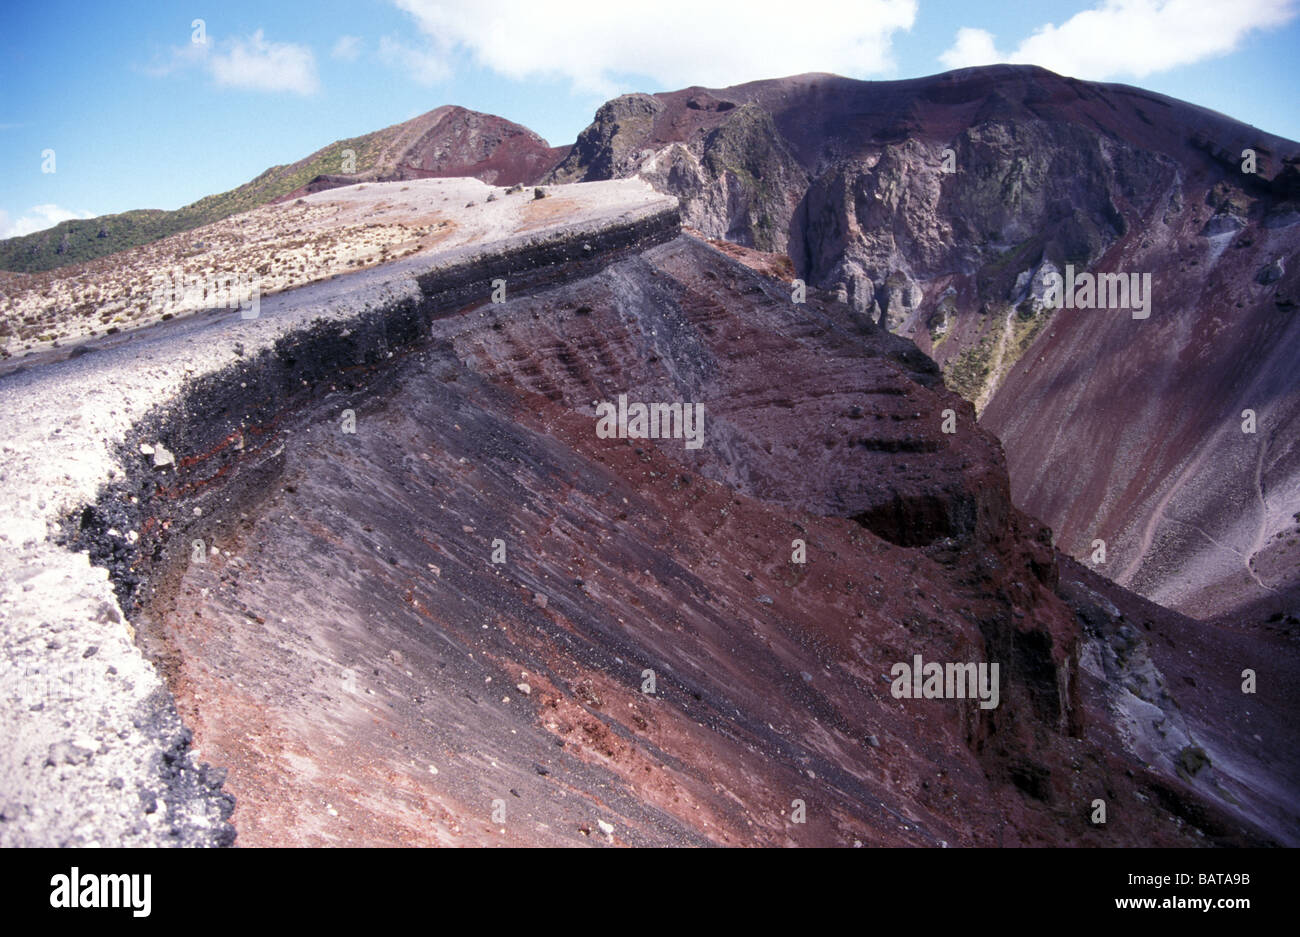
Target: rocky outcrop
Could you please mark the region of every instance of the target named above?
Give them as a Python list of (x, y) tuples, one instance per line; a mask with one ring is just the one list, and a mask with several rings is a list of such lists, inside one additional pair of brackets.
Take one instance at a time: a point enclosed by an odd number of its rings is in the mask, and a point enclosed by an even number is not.
[[(568, 177), (639, 175), (682, 200), (684, 218), (707, 235), (784, 250), (807, 283), (836, 292), (861, 314), (910, 339), (942, 365), (947, 383), (970, 400), (1008, 447), (1016, 502), (1049, 523), (1068, 552), (1083, 558), (1098, 538), (1109, 544), (1108, 573), (1146, 594), (1196, 615), (1213, 615), (1300, 589), (1293, 515), (1300, 504), (1294, 426), (1300, 404), (1284, 376), (1296, 358), (1295, 289), (1284, 260), (1300, 247), (1294, 182), (1300, 147), (1200, 108), (1134, 88), (1076, 81), (1033, 67), (997, 66), (902, 82), (857, 82), (829, 75), (807, 75), (730, 87), (625, 97), (604, 109), (562, 166)], [(1151, 276), (1153, 311), (1051, 308), (1046, 301), (1048, 276), (1078, 273)], [(1245, 410), (1267, 415), (1267, 429), (1241, 438)], [(1155, 435), (1170, 441), (1156, 452), (1147, 445)], [(1256, 172), (1241, 171), (1248, 150)]]
[(594, 123), (582, 132), (572, 151), (550, 176), (557, 181), (589, 181), (637, 175), (651, 182), (659, 190), (680, 197), (686, 224), (732, 242), (769, 251), (784, 251), (788, 221), (797, 200), (796, 193), (807, 185), (807, 176), (778, 133), (769, 113), (756, 105), (737, 106), (702, 93), (688, 98), (685, 108), (714, 116), (717, 122), (692, 139), (656, 147), (656, 121), (668, 107), (653, 95), (624, 95), (599, 109)]
[(569, 152), (550, 173), (550, 182), (565, 183), (602, 180), (630, 175), (639, 164), (646, 139), (653, 133), (654, 118), (664, 107), (653, 95), (630, 94), (610, 100), (598, 110), (591, 125), (584, 129)]
[(279, 197), (276, 201), (290, 200), (309, 193), (362, 182), (380, 182), (427, 178), (472, 177), (492, 185), (532, 184), (548, 172), (568, 151), (568, 147), (554, 148), (531, 130), (502, 118), (454, 106), (445, 106), (382, 132), (387, 137), (378, 145), (359, 144), (365, 160), (350, 173), (326, 173), (316, 176), (301, 187)]

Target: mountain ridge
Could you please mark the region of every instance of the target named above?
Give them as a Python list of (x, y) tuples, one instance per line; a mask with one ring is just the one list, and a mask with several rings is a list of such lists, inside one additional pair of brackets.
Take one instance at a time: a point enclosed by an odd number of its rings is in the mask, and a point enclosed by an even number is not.
[[(368, 136), (352, 176), (323, 172), (322, 153), (337, 159), (343, 140), (300, 162), (292, 174), (253, 180), (280, 201), (358, 181), (475, 172), (494, 180), (556, 183), (637, 176), (682, 204), (684, 222), (704, 235), (790, 256), (797, 277), (840, 295), (859, 314), (915, 341), (1007, 444), (1017, 502), (1050, 524), (1068, 553), (1082, 560), (1099, 538), (1109, 546), (1106, 573), (1193, 614), (1209, 618), (1300, 587), (1294, 571), (1300, 524), (1286, 508), (1300, 485), (1300, 461), (1291, 442), (1300, 404), (1285, 382), (1298, 339), (1292, 311), (1300, 294), (1300, 264), (1288, 263), (1300, 240), (1300, 145), (1201, 107), (1127, 85), (1079, 81), (1033, 66), (988, 66), (899, 81), (869, 83), (818, 72), (733, 86), (623, 95), (606, 103), (572, 146), (555, 148), (520, 126), (448, 105)], [(1045, 303), (1045, 279), (1070, 264), (1093, 273), (1121, 273), (1136, 263), (1153, 274), (1158, 299), (1151, 323), (1122, 322), (1122, 312), (1052, 310)], [(1100, 423), (1088, 413), (1123, 414), (1134, 408), (1108, 388), (1123, 384), (1149, 431), (1170, 418), (1180, 426), (1175, 443), (1152, 462), (1141, 450), (1144, 438), (1127, 433), (1111, 464), (1089, 458), (1119, 423)], [(1227, 414), (1268, 409), (1255, 464), (1217, 471), (1237, 459)], [(1153, 396), (1131, 381), (1082, 381), (1083, 369), (1105, 375), (1119, 355), (1138, 350), (1167, 393)], [(1176, 408), (1173, 387), (1197, 402), (1231, 398), (1235, 409), (1205, 418), (1205, 406)], [(1244, 348), (1259, 357), (1254, 390), (1239, 354)], [(1186, 475), (1188, 452), (1204, 445), (1199, 474)], [(1235, 527), (1213, 512), (1216, 500), (1232, 504)], [(1259, 172), (1242, 173), (1239, 159), (1252, 149)], [(1067, 396), (1062, 390), (1066, 373), (1081, 378)], [(1211, 341), (1230, 322), (1233, 341)], [(1015, 402), (1028, 396), (1042, 405), (1028, 410)], [(1113, 470), (1125, 477), (1118, 489), (1108, 479)]]
[(295, 162), (270, 167), (250, 181), (225, 192), (211, 195), (175, 210), (145, 209), (62, 222), (46, 230), (0, 241), (0, 270), (29, 273), (50, 270), (106, 256), (224, 219), (254, 208), (337, 186), (372, 181), (389, 181), (448, 176), (471, 176), (487, 183), (509, 185), (530, 179), (568, 150), (563, 147), (553, 149), (535, 132), (507, 120), (454, 105), (444, 105), (410, 119), (360, 136), (337, 140)]
[[(369, 133), (332, 142), (296, 162), (271, 166), (250, 181), (225, 192), (206, 196), (177, 210), (142, 209), (66, 221), (38, 232), (0, 240), (0, 271), (27, 272), (47, 270), (106, 255), (205, 224), (257, 206), (338, 185), (457, 174), (469, 175), (494, 184), (531, 184), (548, 176), (558, 179), (556, 172), (567, 160), (574, 144), (553, 147), (526, 127), (493, 115), (447, 103), (411, 119)], [(767, 88), (796, 83), (822, 83), (847, 88), (866, 86), (899, 90), (952, 87), (1009, 77), (1046, 76), (1065, 82), (1140, 97), (1164, 106), (1177, 106), (1247, 130), (1249, 137), (1278, 145), (1291, 142), (1210, 109), (1121, 83), (1086, 82), (1061, 76), (1037, 66), (994, 65), (960, 69), (917, 78), (888, 81), (865, 81), (819, 71), (773, 79), (764, 79), (719, 89), (697, 86), (645, 96), (665, 99), (723, 92), (754, 97), (760, 104), (773, 96), (761, 93)], [(530, 137), (534, 144), (495, 165), (491, 154), (474, 162), (456, 162), (432, 172), (399, 163), (396, 154), (389, 154), (392, 138), (418, 129), (423, 136), (436, 131), (438, 121), (449, 114), (470, 115), (512, 135)], [(341, 172), (344, 149), (357, 149), (355, 171)], [(606, 104), (638, 95), (623, 95)], [(920, 126), (923, 137), (931, 132)]]
[[(994, 66), (896, 82), (860, 82), (823, 74), (617, 98), (603, 106), (549, 179), (562, 182), (635, 175), (681, 200), (686, 223), (713, 237), (787, 254), (808, 285), (837, 291), (859, 314), (915, 341), (1007, 445), (1018, 504), (1050, 524), (1068, 554), (1084, 560), (1104, 540), (1103, 572), (1190, 614), (1207, 618), (1299, 589), (1300, 475), (1296, 446), (1300, 401), (1289, 378), (1300, 355), (1295, 254), (1300, 250), (1300, 146), (1215, 112), (1130, 86), (1078, 81), (1031, 66)], [(1047, 301), (1047, 282), (1070, 265), (1091, 275), (1141, 273), (1154, 285), (1154, 319), (1132, 320), (1126, 310), (1053, 309)], [(1236, 429), (1248, 410), (1265, 422), (1253, 437)], [(1157, 456), (1144, 451), (1147, 439), (1171, 439)], [(1248, 460), (1240, 439), (1261, 441)], [(1130, 362), (1128, 374), (1114, 374), (1118, 361)]]

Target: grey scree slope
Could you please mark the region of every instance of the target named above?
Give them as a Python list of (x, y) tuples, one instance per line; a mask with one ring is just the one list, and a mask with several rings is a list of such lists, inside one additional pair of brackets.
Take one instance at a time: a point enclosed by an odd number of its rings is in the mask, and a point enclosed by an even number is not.
[[(225, 772), (200, 761), (159, 673), (137, 646), (108, 569), (92, 565), (87, 551), (62, 545), (65, 526), (109, 487), (146, 472), (164, 476), (177, 466), (139, 452), (163, 409), (197, 422), (205, 419), (195, 382), (230, 384), (287, 346), (310, 355), (312, 336), (327, 334), (334, 351), (352, 335), (356, 360), (392, 357), (393, 344), (382, 320), (419, 310), (418, 322), (445, 315), (491, 294), (490, 278), (527, 265), (555, 267), (674, 236), (680, 227), (676, 199), (656, 195), (638, 181), (551, 187), (579, 197), (582, 207), (547, 227), (522, 234), (490, 230), (470, 244), (420, 254), (369, 270), (262, 299), (259, 319), (243, 320), (235, 310), (209, 311), (87, 345), (89, 353), (46, 364), (10, 369), (0, 379), (0, 406), (9, 429), (0, 440), (0, 642), (0, 846), (229, 845), (236, 835), (228, 821), (234, 800), (221, 790)], [(125, 523), (101, 535), (121, 539), (126, 554), (142, 535)]]

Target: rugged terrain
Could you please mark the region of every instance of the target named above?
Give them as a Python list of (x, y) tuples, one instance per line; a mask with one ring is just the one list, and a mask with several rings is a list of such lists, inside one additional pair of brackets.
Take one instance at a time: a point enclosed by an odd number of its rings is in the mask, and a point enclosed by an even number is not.
[[(1105, 575), (1200, 618), (1262, 606), (1294, 616), (1300, 579), (1300, 402), (1295, 375), (1300, 352), (1296, 250), (1300, 242), (1300, 146), (1207, 110), (1132, 87), (1076, 81), (1034, 67), (998, 66), (900, 82), (860, 82), (829, 75), (806, 75), (727, 88), (626, 95), (606, 104), (551, 176), (562, 181), (637, 176), (682, 199), (684, 218), (705, 234), (788, 254), (808, 284), (840, 291), (855, 308), (911, 339), (943, 366), (947, 383), (972, 401), (1008, 449), (1015, 501), (1051, 526), (1064, 550), (1081, 559), (1091, 558), (1097, 538), (1106, 541)], [(1080, 270), (1152, 275), (1150, 318), (1135, 320), (1127, 309), (1049, 309), (1045, 303), (1044, 276), (1069, 264)], [(1257, 415), (1254, 435), (1240, 431), (1245, 409)], [(1253, 172), (1243, 172), (1245, 150), (1253, 152)]]
[[(56, 545), (27, 538), (4, 603), (26, 646), (56, 645), (93, 664), (17, 715), (30, 742), (10, 755), (7, 841), (110, 842), (136, 810), (132, 839), (230, 836), (212, 817), (228, 813), (247, 844), (397, 843), (1036, 844), (1252, 843), (1294, 839), (1288, 766), (1200, 760), (1209, 730), (1179, 709), (1110, 598), (1068, 598), (1046, 530), (1013, 508), (1001, 448), (910, 342), (887, 333), (826, 292), (794, 305), (770, 258), (678, 234), (676, 208), (626, 189), (581, 223), (440, 251), (271, 297), (257, 321), (228, 312), (179, 318), (92, 353), (15, 373), (0, 383), (7, 405), (33, 423), (8, 447), (5, 483), (31, 518), (14, 536), (57, 517)], [(108, 660), (82, 649), (98, 632), (54, 627), (83, 603), (101, 602), (104, 630), (120, 606), (142, 651), (166, 680), (198, 753), (174, 756), (204, 784), (167, 787), (165, 819), (150, 825), (157, 759), (118, 772), (112, 811), (50, 816), (38, 808), (104, 783), (99, 765), (149, 739), (149, 724), (118, 742), (111, 717), (64, 758), (58, 720), (120, 690), (104, 664), (132, 655), (120, 625)], [(706, 446), (598, 438), (592, 405), (617, 394), (704, 403)], [(1002, 662), (1000, 702), (894, 699), (887, 672), (916, 653), (929, 660)], [(1270, 692), (1256, 715), (1268, 745), (1287, 749), (1284, 704)], [(74, 581), (30, 596), (17, 585), (63, 567)], [(48, 415), (64, 405), (81, 408), (50, 435)], [(511, 298), (491, 303), (491, 278), (504, 274)], [(1096, 798), (1109, 804), (1107, 825), (1089, 821)], [(86, 465), (87, 432), (106, 455)], [(1124, 733), (1115, 723), (1138, 706), (1142, 716)], [(53, 498), (40, 485), (67, 474)], [(950, 408), (959, 431), (941, 430)]]
[[(292, 428), (264, 494), (215, 519), (210, 562), (190, 565), (152, 595), (144, 620), (205, 756), (231, 767), (237, 824), (249, 844), (576, 843), (589, 837), (630, 844), (966, 845), (1243, 843), (1259, 840), (1233, 813), (1244, 801), (1259, 826), (1294, 836), (1290, 796), (1251, 790), (1272, 759), (1218, 769), (1195, 763), (1204, 735), (1163, 692), (1157, 668), (1129, 678), (1130, 657), (1107, 658), (1112, 672), (1080, 673), (1081, 623), (1056, 593), (1058, 570), (1044, 530), (1012, 509), (999, 447), (910, 345), (865, 326), (830, 296), (792, 307), (784, 290), (696, 240), (682, 238), (612, 265), (597, 276), (434, 322), (432, 340), (367, 390), (337, 382)], [(703, 401), (708, 443), (693, 453), (676, 440), (632, 442), (596, 438), (592, 404), (628, 390), (642, 399)], [(917, 653), (930, 660), (1003, 660), (1003, 702), (991, 713), (968, 701), (898, 701), (889, 696), (889, 668)], [(1095, 638), (1141, 654), (1144, 637), (1102, 613)], [(176, 488), (198, 487), (220, 469), (195, 461)], [(1256, 722), (1280, 742), (1284, 715), (1266, 705)], [(961, 412), (964, 430), (947, 439), (939, 428), (945, 406)], [(1135, 707), (1128, 737), (1141, 760), (1126, 752), (1112, 723)], [(1109, 801), (1108, 827), (1089, 824), (1093, 798)], [(356, 436), (340, 432), (342, 408), (357, 412)], [(796, 537), (812, 551), (806, 564), (791, 561)], [(798, 800), (809, 810), (806, 825), (791, 821)]]
[[(0, 568), (7, 751), (0, 765), (2, 843), (279, 844), (1231, 845), (1300, 843), (1295, 525), (1293, 249), (1294, 145), (1139, 90), (1069, 81), (1036, 69), (994, 67), (913, 82), (863, 83), (821, 75), (610, 101), (571, 150), (551, 150), (524, 133), (484, 137), (470, 112), (440, 108), (389, 141), (368, 181), (299, 173), (281, 201), (102, 260), (4, 280), (12, 357), (0, 367), (0, 402), (11, 415), (0, 485), (10, 516)], [(1044, 308), (1043, 275), (1065, 263), (1154, 274), (1152, 314)], [(265, 292), (257, 319), (195, 301), (163, 314), (140, 297), (160, 268), (207, 276), (256, 265)], [(912, 659), (1000, 663), (1000, 701), (894, 698), (890, 669)], [(617, 398), (704, 405), (704, 441), (601, 438), (595, 407)], [(1243, 177), (1229, 157), (1245, 145), (1260, 148), (1261, 176)], [(1255, 405), (1258, 431), (1242, 433), (1240, 410)]]
[[(373, 361), (388, 361), (391, 343), (412, 341), (411, 323), (399, 314), (421, 292), (416, 278), (439, 272), (441, 300), (455, 308), (480, 289), (479, 277), (516, 256), (581, 271), (587, 255), (632, 248), (657, 231), (676, 228), (674, 205), (637, 182), (613, 182), (571, 193), (564, 216), (543, 225), (487, 225), (480, 240), (267, 297), (258, 318), (244, 319), (237, 310), (204, 310), (143, 328), (90, 339), (69, 353), (62, 348), (26, 358), (0, 376), (0, 398), (14, 422), (0, 449), (0, 486), (7, 519), (0, 536), (1, 716), (8, 745), (0, 762), (0, 841), (8, 845), (212, 844), (230, 842), (235, 832), (225, 821), (234, 802), (220, 791), (225, 768), (211, 769), (196, 759), (169, 690), (139, 648), (131, 607), (119, 599), (152, 566), (137, 546), (151, 534), (141, 518), (115, 514), (104, 524), (87, 528), (96, 538), (92, 550), (80, 549), (73, 532), (100, 515), (88, 508), (138, 468), (141, 459), (165, 478), (178, 454), (138, 439), (152, 410), (187, 406), (199, 434), (220, 418), (202, 400), (203, 390), (221, 375), (230, 394), (247, 397), (250, 374), (273, 378), (273, 371), (248, 368), (248, 358), (265, 351), (263, 362), (315, 334), (311, 329), (330, 321)], [(478, 182), (431, 180), (423, 184), (435, 203)], [(255, 476), (245, 472), (217, 503), (256, 483)], [(301, 386), (297, 380), (267, 388), (280, 398)], [(475, 228), (474, 210), (461, 208), (462, 230)], [(528, 216), (522, 197), (512, 223)], [(385, 199), (372, 191), (372, 208)], [(311, 366), (326, 366), (318, 353)]]

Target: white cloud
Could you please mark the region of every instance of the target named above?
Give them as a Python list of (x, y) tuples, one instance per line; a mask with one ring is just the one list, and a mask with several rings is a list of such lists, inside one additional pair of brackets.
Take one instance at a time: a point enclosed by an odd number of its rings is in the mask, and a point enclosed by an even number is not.
[(996, 50), (994, 35), (983, 29), (964, 27), (958, 31), (954, 45), (940, 56), (940, 60), (947, 68), (954, 69), (972, 66), (994, 64), (1005, 60)]
[(193, 67), (201, 67), (206, 63), (210, 48), (208, 43), (190, 43), (167, 49), (167, 57), (160, 61), (155, 55), (155, 61), (151, 65), (135, 66), (142, 72), (153, 77), (165, 77), (179, 71)]
[(1101, 80), (1122, 76), (1140, 77), (1234, 52), (1249, 33), (1279, 27), (1295, 17), (1295, 0), (1122, 0), (1105, 0), (1098, 7), (1080, 12), (1059, 25), (1049, 24), (1040, 27), (1009, 53), (998, 53), (993, 35), (981, 29), (961, 28), (953, 45), (939, 57), (944, 66), (955, 68), (1004, 62), (1038, 65), (1077, 78)]
[(171, 48), (167, 61), (142, 68), (144, 72), (158, 78), (189, 68), (198, 68), (207, 72), (218, 85), (249, 90), (280, 92), (285, 91), (306, 95), (314, 94), (319, 88), (315, 57), (310, 48), (298, 44), (266, 41), (263, 31), (259, 29), (246, 39), (238, 38), (216, 41), (210, 34), (204, 43), (189, 43)]
[(267, 42), (260, 28), (247, 40), (236, 39), (223, 42), (209, 57), (208, 65), (214, 79), (221, 85), (247, 89), (273, 91), (288, 91), (305, 95), (313, 94), (319, 88), (313, 52), (306, 47), (291, 43)]
[(650, 6), (601, 0), (575, 0), (565, 5), (563, 15), (535, 0), (392, 0), (397, 6), (411, 14), (434, 48), (445, 56), (463, 50), (477, 63), (510, 78), (561, 77), (580, 90), (608, 95), (618, 75), (641, 74), (673, 88), (693, 84), (724, 86), (750, 80), (811, 71), (832, 71), (852, 76), (883, 73), (892, 69), (891, 44), (893, 32), (910, 29), (916, 16), (917, 0), (803, 0), (796, 5), (772, 0), (659, 0)]
[(439, 55), (427, 50), (416, 49), (394, 38), (385, 36), (381, 38), (377, 55), (381, 61), (406, 73), (419, 85), (430, 86), (449, 77), (450, 72), (445, 55)]
[(54, 204), (35, 205), (25, 213), (11, 222), (6, 212), (0, 211), (0, 238), (8, 238), (21, 236), (46, 229), (66, 220), (92, 218), (92, 214), (88, 212), (76, 212), (64, 209)]
[(358, 36), (344, 35), (339, 37), (332, 49), (331, 54), (333, 58), (348, 62), (355, 61), (358, 57), (361, 49), (362, 41)]

